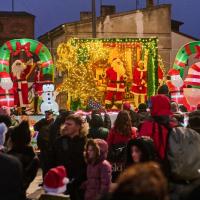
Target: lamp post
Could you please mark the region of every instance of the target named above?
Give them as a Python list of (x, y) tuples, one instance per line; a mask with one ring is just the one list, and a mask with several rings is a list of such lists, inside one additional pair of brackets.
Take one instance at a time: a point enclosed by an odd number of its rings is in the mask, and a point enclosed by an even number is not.
[(92, 37), (95, 38), (96, 38), (96, 4), (95, 6), (96, 1), (95, 3), (96, 0), (92, 0)]

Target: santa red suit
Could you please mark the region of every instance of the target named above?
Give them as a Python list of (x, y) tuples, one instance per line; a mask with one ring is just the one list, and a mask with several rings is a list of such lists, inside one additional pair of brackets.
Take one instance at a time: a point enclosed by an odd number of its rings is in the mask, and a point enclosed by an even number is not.
[(143, 69), (140, 69), (140, 67), (134, 67), (133, 70), (133, 81), (131, 89), (131, 91), (133, 94), (142, 95), (146, 95), (147, 91), (147, 86), (146, 82), (147, 78), (147, 71)]
[[(18, 107), (24, 107), (28, 105), (29, 104), (28, 97), (28, 84), (27, 80), (28, 76), (30, 73), (33, 67), (33, 64), (29, 64), (25, 65), (21, 60), (16, 60), (12, 65), (12, 78), (14, 85), (14, 104)], [(22, 71), (17, 72), (20, 67), (20, 70)]]
[(114, 102), (117, 104), (122, 104), (122, 101), (124, 97), (125, 87), (124, 80), (125, 76), (125, 72), (120, 74), (120, 73), (115, 70), (115, 68), (111, 67), (109, 67), (106, 71), (106, 77), (108, 80), (107, 86), (107, 90), (105, 100), (105, 104), (111, 104), (112, 102), (113, 97), (115, 97)]

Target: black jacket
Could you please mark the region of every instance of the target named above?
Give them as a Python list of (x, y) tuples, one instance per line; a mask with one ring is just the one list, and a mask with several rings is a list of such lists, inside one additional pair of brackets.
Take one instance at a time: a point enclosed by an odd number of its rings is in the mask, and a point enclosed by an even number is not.
[(23, 199), (22, 196), (22, 167), (19, 161), (15, 158), (11, 156), (7, 155), (3, 153), (0, 153), (0, 199), (3, 200), (19, 200)]
[(56, 166), (60, 165), (64, 165), (67, 171), (68, 177), (69, 179), (75, 181), (79, 186), (86, 178), (86, 164), (84, 160), (84, 155), (83, 155), (85, 143), (86, 143), (86, 138), (81, 136), (76, 136), (73, 138), (71, 138), (67, 136), (62, 136), (58, 138), (57, 138), (53, 148), (53, 165)]

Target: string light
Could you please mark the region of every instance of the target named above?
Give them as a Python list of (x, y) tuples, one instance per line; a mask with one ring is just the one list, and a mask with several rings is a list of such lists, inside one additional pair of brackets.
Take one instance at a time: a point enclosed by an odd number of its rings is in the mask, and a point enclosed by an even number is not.
[[(148, 96), (155, 94), (157, 87), (157, 76), (154, 75), (157, 70), (158, 64), (158, 53), (157, 46), (158, 38), (105, 38), (95, 38), (78, 39), (72, 38), (66, 42), (62, 43), (58, 46), (57, 52), (58, 58), (56, 63), (57, 69), (67, 73), (66, 77), (61, 85), (58, 89), (59, 92), (63, 91), (69, 93), (74, 100), (79, 98), (85, 101), (91, 97), (96, 100), (100, 95), (102, 99), (102, 96), (96, 84), (96, 68), (100, 63), (104, 63), (105, 67), (104, 68), (108, 66), (110, 52), (116, 49), (123, 54), (122, 60), (126, 62), (129, 58), (128, 57), (127, 52), (131, 51), (132, 59), (138, 61), (140, 52), (137, 52), (137, 48), (142, 49), (143, 53), (143, 61), (147, 64), (148, 72)], [(99, 101), (103, 101), (100, 98)]]

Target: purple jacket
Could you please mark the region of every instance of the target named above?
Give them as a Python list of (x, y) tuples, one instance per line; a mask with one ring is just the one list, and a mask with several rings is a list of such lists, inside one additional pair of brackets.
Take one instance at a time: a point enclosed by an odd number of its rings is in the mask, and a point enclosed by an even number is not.
[[(94, 164), (88, 163), (87, 168), (87, 180), (84, 184), (85, 189), (85, 200), (94, 200), (100, 195), (104, 193), (108, 192), (110, 184), (111, 184), (111, 168), (112, 168), (110, 164), (107, 160), (105, 160), (107, 154), (108, 146), (106, 142), (106, 141), (100, 139), (96, 139), (94, 140), (100, 150), (100, 154), (97, 160)], [(86, 159), (87, 161), (87, 157), (86, 155)]]

